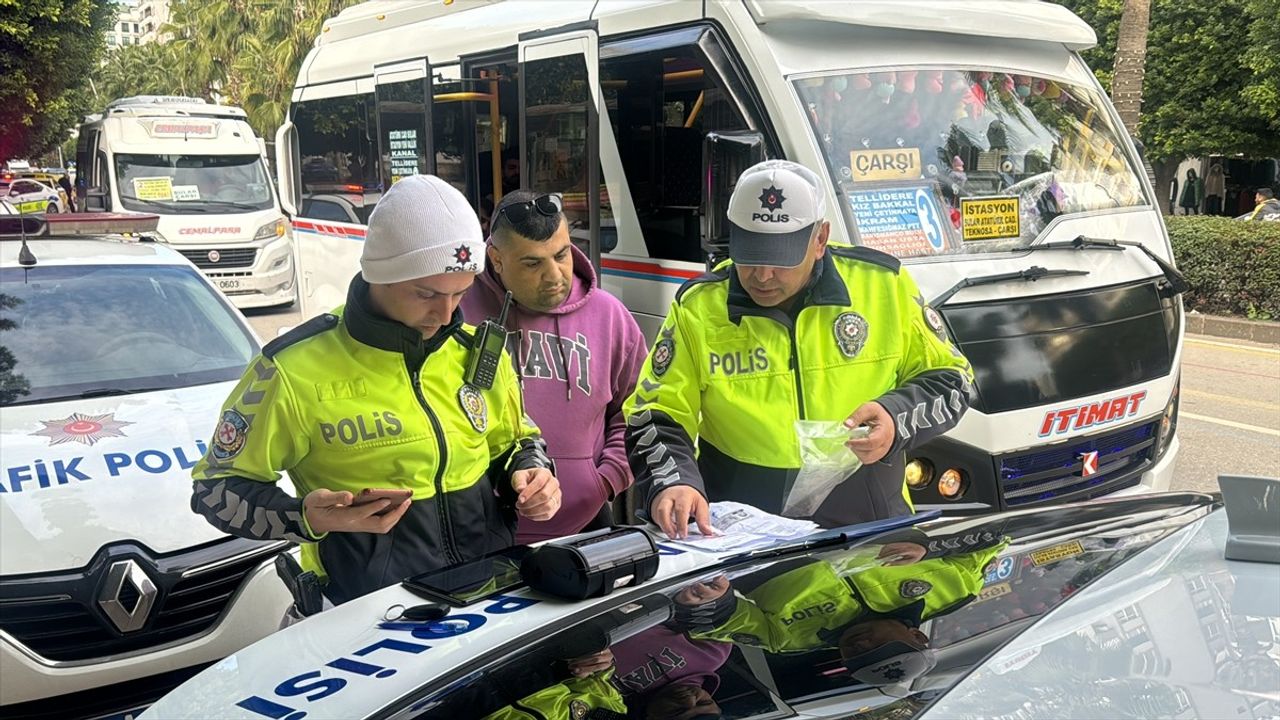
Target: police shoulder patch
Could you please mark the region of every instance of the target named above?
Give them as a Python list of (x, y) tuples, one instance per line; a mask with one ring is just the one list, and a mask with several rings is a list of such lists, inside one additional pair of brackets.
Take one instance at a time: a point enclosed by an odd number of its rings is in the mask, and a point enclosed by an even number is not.
[(262, 350), (262, 355), (269, 360), (286, 348), (308, 338), (337, 327), (340, 320), (338, 316), (331, 313), (326, 313), (315, 317), (297, 326), (266, 344)]
[(859, 246), (849, 247), (843, 246), (837, 247), (833, 246), (829, 249), (834, 256), (844, 258), (851, 259), (876, 265), (892, 271), (896, 274), (900, 271), (901, 264), (899, 260), (891, 255), (871, 248)]
[(941, 341), (948, 342), (948, 337), (943, 319), (938, 311), (929, 305), (924, 305), (922, 310), (924, 319), (928, 326)]
[(676, 348), (672, 327), (662, 329), (660, 338), (653, 348), (651, 366), (654, 375), (662, 377), (668, 369), (675, 356)]
[(899, 593), (903, 598), (910, 599), (919, 598), (932, 590), (932, 585), (926, 581), (915, 579), (910, 579), (902, 582), (899, 589)]
[(215, 459), (223, 461), (236, 457), (244, 448), (250, 427), (248, 419), (234, 407), (224, 411), (215, 431), (211, 453)]

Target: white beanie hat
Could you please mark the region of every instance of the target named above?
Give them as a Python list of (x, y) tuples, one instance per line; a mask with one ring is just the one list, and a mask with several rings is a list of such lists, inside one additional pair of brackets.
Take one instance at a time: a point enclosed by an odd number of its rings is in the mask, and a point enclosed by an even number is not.
[(431, 175), (412, 175), (399, 180), (381, 198), (371, 214), (360, 262), (364, 280), (372, 284), (387, 284), (452, 272), (478, 273), (484, 271), (485, 251), (479, 220), (464, 196), (446, 181)]

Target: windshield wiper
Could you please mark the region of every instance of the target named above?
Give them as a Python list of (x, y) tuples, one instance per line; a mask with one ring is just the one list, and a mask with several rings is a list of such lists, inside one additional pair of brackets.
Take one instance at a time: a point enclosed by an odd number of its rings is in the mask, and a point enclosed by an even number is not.
[(80, 399), (101, 397), (125, 395), (145, 393), (169, 389), (161, 387), (131, 389), (107, 387), (88, 390), (73, 396)]
[(936, 308), (940, 307), (959, 291), (969, 287), (997, 284), (1009, 281), (1016, 281), (1033, 282), (1043, 278), (1074, 276), (1087, 276), (1091, 272), (1084, 270), (1048, 269), (1038, 266), (1032, 266), (1024, 270), (963, 279), (933, 299), (929, 304)]
[(203, 205), (221, 205), (233, 207), (237, 209), (250, 210), (250, 211), (264, 209), (254, 204), (233, 201), (209, 199), (203, 201)]
[(190, 209), (200, 213), (210, 212), (199, 205), (194, 205), (184, 202), (173, 202), (167, 201), (142, 199), (132, 195), (121, 194), (121, 200), (131, 200), (146, 204), (158, 206), (171, 209), (180, 210)]
[(1045, 250), (1071, 250), (1078, 251), (1090, 249), (1122, 251), (1129, 247), (1137, 247), (1160, 268), (1172, 295), (1184, 293), (1191, 287), (1183, 274), (1140, 242), (1110, 239), (1091, 238), (1081, 235), (1070, 241), (1058, 241), (1032, 246), (1028, 249), (1032, 251)]

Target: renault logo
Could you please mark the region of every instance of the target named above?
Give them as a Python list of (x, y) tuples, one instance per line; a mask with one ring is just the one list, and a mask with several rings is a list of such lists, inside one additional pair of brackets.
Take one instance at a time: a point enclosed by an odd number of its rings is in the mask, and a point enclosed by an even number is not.
[(209, 262), (214, 263), (219, 263), (221, 256), (219, 250), (210, 250), (207, 255)]
[(115, 561), (110, 567), (98, 598), (98, 604), (120, 632), (127, 633), (139, 630), (144, 626), (155, 601), (157, 593), (156, 586), (140, 565), (133, 560)]

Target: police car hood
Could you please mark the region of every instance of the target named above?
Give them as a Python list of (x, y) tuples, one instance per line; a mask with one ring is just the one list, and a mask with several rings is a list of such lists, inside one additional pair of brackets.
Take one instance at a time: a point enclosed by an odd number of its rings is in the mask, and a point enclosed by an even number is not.
[(40, 573), (84, 567), (103, 544), (126, 540), (137, 541), (156, 553), (167, 553), (226, 537), (190, 510), (191, 469), (203, 453), (222, 404), (236, 383), (228, 382), (132, 395), (4, 408), (0, 421), (3, 473), (0, 477), (0, 575)]

